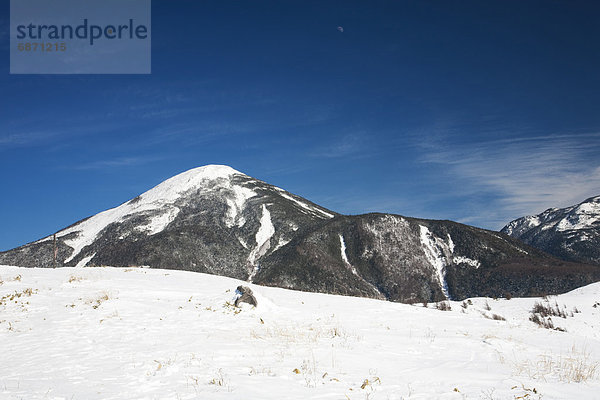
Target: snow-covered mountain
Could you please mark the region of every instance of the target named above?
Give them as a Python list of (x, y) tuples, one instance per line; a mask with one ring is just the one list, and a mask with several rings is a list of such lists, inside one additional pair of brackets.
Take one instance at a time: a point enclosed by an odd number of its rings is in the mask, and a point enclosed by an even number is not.
[[(57, 263), (60, 266), (111, 265), (116, 266), (149, 265), (153, 267), (188, 270), (229, 276), (248, 280), (257, 270), (261, 258), (287, 243), (298, 233), (335, 216), (332, 212), (276, 187), (254, 179), (227, 166), (210, 165), (187, 171), (169, 179), (126, 203), (78, 222), (56, 233)], [(38, 241), (0, 255), (4, 263), (33, 267), (52, 267), (54, 263), (54, 237), (52, 235)]]
[(193, 271), (225, 276), (272, 286), (309, 291), (369, 297), (405, 302), (435, 301), (448, 298), (459, 299), (475, 296), (523, 296), (566, 291), (600, 279), (600, 267), (560, 265), (560, 261), (505, 235), (447, 221), (429, 221), (387, 214), (343, 216), (319, 206), (307, 200), (225, 166), (211, 165), (190, 170), (171, 178), (128, 202), (76, 223), (46, 238), (0, 254), (0, 264), (28, 267), (140, 266)]
[(502, 231), (548, 253), (567, 260), (587, 263), (600, 264), (600, 195), (588, 199), (579, 204), (561, 209), (551, 208), (537, 215), (524, 217), (514, 220), (504, 227)]
[(299, 235), (289, 243), (263, 260), (260, 271), (255, 278), (255, 283), (302, 290), (380, 298), (408, 303), (479, 296), (503, 297), (508, 295), (525, 296), (562, 292), (600, 280), (600, 268), (563, 262), (506, 235), (448, 221), (423, 220), (396, 215), (375, 213), (355, 216), (336, 216), (304, 235)]

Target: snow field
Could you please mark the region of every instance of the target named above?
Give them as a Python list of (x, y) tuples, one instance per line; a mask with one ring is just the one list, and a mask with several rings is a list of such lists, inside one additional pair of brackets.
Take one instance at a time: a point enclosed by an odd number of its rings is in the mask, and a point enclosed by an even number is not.
[[(451, 311), (440, 311), (433, 305), (407, 305), (369, 299), (307, 293), (258, 286), (228, 278), (188, 272), (146, 269), (85, 268), (29, 269), (2, 266), (0, 276), (0, 399), (211, 399), (230, 398), (261, 399), (515, 399), (527, 395), (526, 399), (595, 399), (600, 391), (600, 282), (563, 295), (550, 297), (547, 302), (567, 311), (567, 318), (553, 317), (554, 324), (567, 332), (544, 329), (528, 320), (534, 304), (545, 299), (473, 299), (463, 302), (450, 301)], [(238, 284), (250, 285), (258, 301), (258, 308), (231, 306)], [(506, 320), (493, 320), (494, 314)]]

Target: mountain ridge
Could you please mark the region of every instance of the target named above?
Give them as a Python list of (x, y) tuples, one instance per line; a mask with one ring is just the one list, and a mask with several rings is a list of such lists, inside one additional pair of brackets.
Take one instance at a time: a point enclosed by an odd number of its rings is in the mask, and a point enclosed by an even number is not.
[(600, 279), (600, 268), (567, 264), (506, 235), (449, 221), (426, 220), (381, 213), (345, 216), (324, 208), (301, 197), (222, 165), (210, 165), (186, 171), (171, 178), (125, 203), (75, 223), (56, 233), (56, 247), (53, 235), (0, 254), (0, 264), (34, 267), (70, 266), (76, 267), (109, 265), (119, 267), (142, 266), (210, 273), (267, 285), (309, 291), (370, 297), (402, 302), (434, 301), (487, 295), (497, 297), (509, 294), (522, 296), (562, 292)]
[(550, 208), (537, 215), (526, 216), (514, 220), (507, 224), (501, 231), (518, 239), (534, 247), (538, 248), (555, 256), (569, 261), (589, 263), (600, 265), (600, 196), (593, 196), (575, 205), (563, 208)]

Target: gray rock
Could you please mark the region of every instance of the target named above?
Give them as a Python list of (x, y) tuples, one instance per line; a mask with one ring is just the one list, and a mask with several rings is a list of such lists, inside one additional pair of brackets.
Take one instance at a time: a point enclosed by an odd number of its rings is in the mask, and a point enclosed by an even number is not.
[(240, 303), (246, 303), (256, 307), (257, 305), (257, 301), (251, 289), (245, 286), (237, 286), (236, 293), (238, 296), (235, 301), (234, 305), (238, 308)]

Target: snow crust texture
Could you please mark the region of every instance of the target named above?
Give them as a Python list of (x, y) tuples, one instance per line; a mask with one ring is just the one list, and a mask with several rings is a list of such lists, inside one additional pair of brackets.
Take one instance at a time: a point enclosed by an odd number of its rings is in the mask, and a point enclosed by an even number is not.
[[(191, 272), (140, 268), (75, 268), (41, 269), (0, 266), (0, 396), (3, 400), (82, 399), (90, 400), (203, 399), (353, 399), (544, 399), (597, 399), (600, 392), (600, 284), (593, 284), (559, 296), (510, 299), (474, 298), (464, 302), (448, 301), (449, 311), (437, 310), (438, 304), (408, 305), (368, 299), (299, 292), (250, 284), (234, 279)], [(553, 317), (554, 329), (545, 329), (530, 320), (535, 304), (549, 305), (565, 312), (567, 318)], [(249, 286), (258, 302), (256, 309), (243, 303), (241, 308), (232, 307), (237, 285)]]

